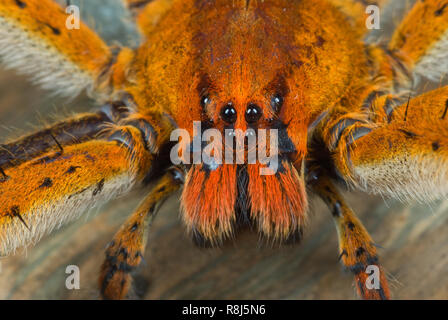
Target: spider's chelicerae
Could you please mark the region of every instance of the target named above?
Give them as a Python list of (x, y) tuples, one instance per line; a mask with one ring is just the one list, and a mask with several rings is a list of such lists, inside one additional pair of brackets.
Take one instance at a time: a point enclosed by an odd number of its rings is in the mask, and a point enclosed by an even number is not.
[[(341, 196), (335, 184), (346, 185), (373, 193), (405, 199), (431, 201), (447, 195), (448, 135), (448, 86), (411, 98), (408, 93), (420, 75), (437, 82), (448, 67), (448, 3), (444, 0), (417, 1), (386, 45), (366, 44), (365, 6), (374, 3), (380, 8), (387, 0), (301, 0), (126, 0), (143, 38), (139, 48), (109, 47), (83, 23), (76, 29), (66, 27), (67, 15), (64, 9), (50, 0), (0, 0), (0, 55), (4, 64), (30, 75), (45, 88), (67, 97), (75, 97), (85, 90), (101, 106), (97, 111), (73, 117), (1, 146), (0, 153), (0, 255), (7, 255), (33, 242), (60, 225), (76, 218), (98, 203), (128, 192), (135, 187), (152, 183), (152, 189), (108, 245), (99, 281), (99, 290), (104, 298), (126, 298), (132, 289), (131, 273), (141, 263), (149, 227), (159, 206), (169, 196), (181, 188), (181, 209), (183, 220), (197, 244), (204, 246), (220, 244), (245, 224), (253, 226), (266, 238), (282, 243), (294, 243), (301, 238), (308, 211), (307, 193), (316, 193), (326, 202), (331, 211), (338, 232), (341, 262), (353, 272), (360, 297), (368, 299), (387, 299), (390, 295), (385, 273), (379, 262), (375, 245), (365, 228)], [(193, 122), (200, 122), (202, 130), (216, 129), (225, 136), (228, 131), (274, 129), (278, 131), (278, 152), (278, 171), (270, 175), (259, 174), (270, 163), (173, 163), (170, 158), (173, 146), (170, 136), (174, 129), (185, 129), (193, 137), (203, 133), (193, 130)], [(378, 284), (372, 286), (367, 268), (378, 272)], [(184, 150), (198, 151), (188, 141), (183, 141)]]

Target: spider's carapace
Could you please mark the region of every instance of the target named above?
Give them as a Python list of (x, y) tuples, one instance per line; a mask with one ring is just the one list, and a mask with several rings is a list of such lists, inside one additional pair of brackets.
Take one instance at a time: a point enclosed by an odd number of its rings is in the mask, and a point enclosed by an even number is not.
[[(316, 119), (342, 99), (348, 99), (362, 103), (362, 96), (353, 93), (368, 80), (367, 57), (359, 54), (363, 47), (361, 40), (341, 12), (325, 1), (286, 1), (177, 1), (147, 33), (146, 43), (137, 51), (131, 68), (132, 82), (124, 90), (131, 94), (143, 115), (147, 106), (152, 114), (154, 106), (169, 112), (178, 127), (192, 130), (194, 121), (203, 121), (202, 128), (217, 128), (224, 134), (224, 129), (277, 129), (281, 131), (280, 151), (281, 171), (273, 177), (259, 175), (257, 165), (243, 166), (223, 165), (213, 171), (199, 164), (188, 171), (182, 197), (183, 214), (188, 226), (212, 242), (230, 234), (236, 218), (235, 210), (244, 212), (257, 220), (261, 231), (282, 240), (297, 236), (304, 222), (307, 208), (304, 177), (304, 163), (310, 131), (314, 130)], [(258, 107), (260, 116), (254, 121), (247, 122), (246, 114), (251, 106)], [(235, 114), (230, 120), (222, 116), (224, 111), (230, 108)], [(316, 23), (316, 11), (325, 23)], [(243, 208), (238, 207), (237, 202), (243, 204)]]

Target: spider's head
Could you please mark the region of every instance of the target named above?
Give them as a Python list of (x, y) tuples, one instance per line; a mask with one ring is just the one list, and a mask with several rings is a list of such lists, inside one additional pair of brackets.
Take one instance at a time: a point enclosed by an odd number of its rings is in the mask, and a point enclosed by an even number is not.
[[(325, 95), (312, 90), (315, 81), (323, 79), (311, 73), (305, 63), (314, 61), (314, 49), (317, 55), (322, 48), (312, 48), (314, 42), (321, 46), (324, 41), (319, 35), (320, 29), (301, 45), (286, 31), (284, 11), (270, 4), (266, 4), (265, 12), (272, 10), (270, 18), (255, 7), (241, 10), (233, 9), (226, 15), (216, 9), (216, 16), (206, 16), (192, 36), (192, 52), (198, 55), (188, 61), (186, 73), (181, 82), (181, 96), (178, 119), (182, 127), (192, 127), (192, 121), (200, 118), (202, 130), (196, 130), (196, 136), (200, 133), (203, 139), (206, 130), (213, 129), (220, 134), (222, 147), (221, 162), (200, 162), (189, 166), (182, 197), (183, 216), (186, 223), (196, 236), (212, 242), (217, 242), (233, 233), (235, 227), (243, 223), (253, 223), (266, 237), (280, 241), (288, 241), (299, 238), (306, 218), (307, 204), (304, 176), (304, 161), (307, 150), (308, 131), (312, 122), (323, 109), (313, 107), (312, 98), (318, 106)], [(226, 162), (226, 152), (230, 143), (226, 139), (230, 135), (237, 141), (245, 140), (245, 149), (234, 152), (233, 162)], [(259, 156), (260, 149), (270, 156), (267, 161)], [(287, 23), (303, 23), (301, 19), (295, 18)], [(249, 160), (251, 151), (255, 150), (255, 161)], [(238, 162), (237, 154), (243, 155), (244, 161)], [(233, 141), (233, 147), (237, 149), (237, 143)], [(279, 148), (271, 148), (271, 142)], [(207, 144), (203, 143), (200, 153)], [(256, 142), (250, 143), (252, 136)], [(191, 149), (197, 152), (197, 146)]]
[(287, 74), (270, 72), (265, 67), (262, 72), (249, 71), (259, 80), (235, 78), (239, 81), (226, 81), (217, 74), (207, 73), (200, 75), (196, 90), (197, 104), (201, 111), (201, 128), (194, 133), (202, 143), (190, 148), (195, 153), (201, 153), (201, 162), (190, 165), (182, 197), (182, 204), (184, 219), (196, 237), (211, 242), (219, 241), (233, 233), (235, 226), (247, 223), (255, 224), (261, 232), (269, 238), (281, 241), (291, 241), (300, 238), (307, 207), (307, 199), (304, 180), (304, 159), (306, 152), (307, 131), (306, 118), (299, 115), (285, 122), (290, 107), (301, 103), (290, 92)]
[[(184, 7), (179, 5), (178, 11), (167, 16), (158, 27), (160, 32), (148, 40), (148, 44), (139, 51), (139, 65), (141, 105), (162, 105), (179, 127), (189, 131), (189, 135), (201, 141), (206, 130), (214, 129), (220, 136), (222, 145), (227, 146), (225, 139), (230, 134), (225, 130), (233, 130), (233, 137), (239, 140), (247, 136), (247, 146), (239, 154), (245, 154), (244, 161), (225, 162), (226, 148), (222, 148), (222, 163), (201, 161), (189, 165), (182, 197), (183, 218), (193, 232), (212, 242), (229, 236), (240, 222), (253, 222), (264, 235), (280, 240), (286, 240), (297, 237), (304, 223), (307, 205), (304, 174), (309, 136), (316, 120), (350, 91), (350, 86), (365, 78), (364, 59), (358, 52), (365, 52), (362, 44), (351, 32), (351, 28), (335, 10), (320, 10), (321, 20), (327, 24), (316, 23), (315, 12), (319, 5), (312, 1), (222, 1), (195, 1), (194, 19), (188, 20), (188, 30), (174, 28)], [(248, 157), (250, 150), (265, 150), (275, 160), (264, 162), (257, 156), (254, 163)], [(199, 143), (190, 147), (193, 153), (201, 153), (206, 145)], [(252, 130), (257, 141), (250, 146), (248, 142), (252, 136), (248, 130)], [(267, 167), (274, 170), (269, 176), (260, 172)], [(201, 130), (193, 130), (194, 122), (201, 123)], [(269, 149), (273, 139), (279, 148)], [(276, 129), (277, 135), (270, 136)]]

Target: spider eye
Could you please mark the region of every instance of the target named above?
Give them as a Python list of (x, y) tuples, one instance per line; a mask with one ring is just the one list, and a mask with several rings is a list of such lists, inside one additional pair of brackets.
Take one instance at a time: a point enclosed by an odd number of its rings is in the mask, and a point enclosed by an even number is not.
[(203, 95), (200, 101), (201, 106), (204, 108), (210, 103), (211, 99), (210, 100), (209, 96), (205, 95), (204, 97)]
[(273, 96), (271, 100), (271, 107), (273, 108), (274, 112), (279, 112), (279, 111), (282, 106), (284, 101), (283, 97), (279, 94), (277, 94)]
[(233, 123), (236, 121), (237, 115), (236, 109), (234, 107), (232, 103), (229, 103), (221, 109), (221, 117), (225, 122), (229, 123)]
[(262, 111), (260, 107), (254, 104), (249, 104), (246, 111), (245, 118), (248, 123), (254, 123), (258, 121), (261, 117), (262, 115)]

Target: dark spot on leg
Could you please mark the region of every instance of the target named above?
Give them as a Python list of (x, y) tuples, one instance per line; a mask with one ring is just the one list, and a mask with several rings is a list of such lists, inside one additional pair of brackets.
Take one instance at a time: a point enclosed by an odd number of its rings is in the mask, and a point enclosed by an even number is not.
[(70, 167), (65, 173), (67, 174), (74, 173), (76, 170), (77, 169), (82, 167), (76, 166), (70, 166)]
[(434, 142), (433, 141), (432, 146), (433, 151), (437, 151), (440, 147), (440, 146), (439, 142)]
[(349, 222), (347, 225), (347, 226), (352, 232), (354, 230), (355, 226), (352, 222)]
[(20, 213), (19, 207), (17, 206), (12, 206), (9, 213), (7, 215), (13, 218), (17, 217), (25, 226), (29, 231), (30, 229), (24, 220)]
[(95, 158), (88, 154), (85, 155), (86, 159), (87, 159), (93, 162), (95, 161)]
[(338, 260), (340, 261), (343, 257), (344, 256), (348, 256), (348, 254), (346, 250), (344, 249), (339, 256)]
[(418, 136), (416, 133), (406, 130), (402, 129), (400, 129), (398, 130), (405, 134), (407, 138), (414, 138)]
[(127, 259), (128, 257), (128, 252), (126, 248), (122, 247), (119, 251), (119, 253), (118, 254), (123, 256), (124, 259)]
[(322, 36), (318, 36), (317, 39), (318, 40), (314, 43), (316, 47), (320, 47), (319, 48), (323, 46), (326, 41), (326, 40), (321, 37)]
[(358, 258), (362, 256), (365, 252), (365, 249), (362, 247), (358, 247), (360, 248), (357, 248), (355, 254), (357, 258), (358, 256)]
[(405, 111), (404, 118), (405, 123), (407, 120), (408, 111), (411, 97), (411, 94), (409, 94), (408, 100)]
[(448, 98), (445, 102), (445, 106), (444, 111), (441, 117), (441, 120), (445, 120), (443, 119), (445, 118), (448, 111)]
[(41, 185), (40, 184), (39, 188), (51, 187), (53, 184), (53, 183), (51, 178), (46, 177), (43, 181)]
[(356, 275), (360, 273), (360, 272), (364, 272), (365, 270), (365, 265), (361, 263), (356, 263), (356, 264), (348, 268)]
[(16, 5), (22, 9), (26, 7), (27, 5), (26, 3), (20, 0), (15, 0)]
[(445, 3), (442, 7), (435, 11), (434, 14), (436, 16), (441, 16), (444, 12), (445, 9), (448, 5), (448, 3)]
[(8, 180), (9, 178), (9, 176), (7, 176), (3, 169), (0, 166), (0, 175), (1, 173), (2, 177), (0, 177), (0, 182), (4, 182)]
[(52, 26), (49, 24), (45, 24), (46, 26), (50, 28), (54, 35), (60, 35), (61, 33), (60, 29), (57, 28)]
[(94, 196), (95, 196), (101, 192), (104, 186), (104, 181), (106, 180), (102, 179), (97, 185), (92, 194)]

